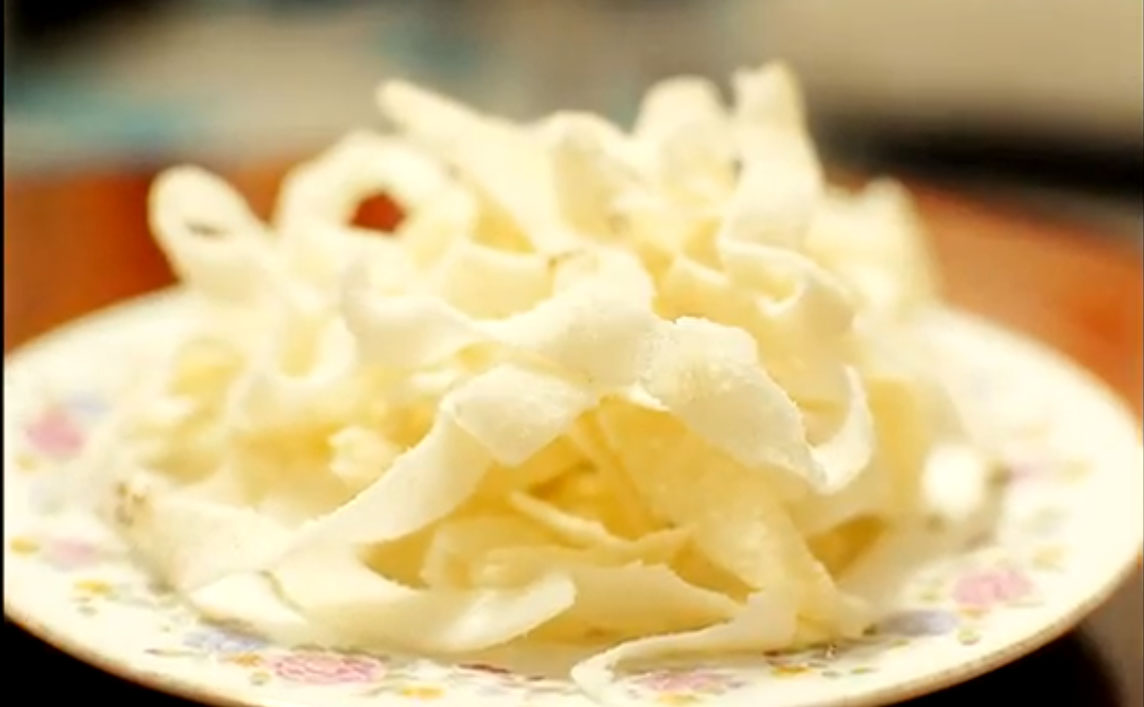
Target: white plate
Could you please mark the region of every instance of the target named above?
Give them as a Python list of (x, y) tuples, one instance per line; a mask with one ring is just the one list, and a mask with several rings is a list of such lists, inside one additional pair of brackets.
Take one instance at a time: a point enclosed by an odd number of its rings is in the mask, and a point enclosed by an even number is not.
[[(933, 330), (944, 352), (937, 364), (962, 369), (959, 399), (1007, 443), (1007, 473), (996, 483), (1001, 508), (991, 532), (970, 539), (956, 553), (920, 565), (895, 594), (893, 611), (861, 642), (784, 655), (763, 655), (672, 665), (622, 677), (608, 697), (614, 704), (819, 706), (876, 704), (904, 699), (972, 677), (1030, 651), (1064, 632), (1106, 597), (1137, 563), (1142, 540), (1142, 462), (1138, 424), (1096, 380), (1045, 349), (965, 316), (951, 313)], [(43, 481), (81, 445), (148, 343), (171, 336), (180, 321), (181, 298), (169, 294), (128, 304), (73, 325), (11, 355), (5, 363), (4, 492), (5, 613), (37, 635), (91, 663), (129, 679), (204, 702), (277, 706), (410, 705), (425, 702), (451, 707), (491, 705), (590, 705), (572, 683), (558, 677), (523, 674), (488, 665), (452, 664), (402, 656), (347, 654), (321, 648), (280, 646), (203, 623), (176, 598), (154, 587), (110, 534), (89, 517), (48, 511)]]

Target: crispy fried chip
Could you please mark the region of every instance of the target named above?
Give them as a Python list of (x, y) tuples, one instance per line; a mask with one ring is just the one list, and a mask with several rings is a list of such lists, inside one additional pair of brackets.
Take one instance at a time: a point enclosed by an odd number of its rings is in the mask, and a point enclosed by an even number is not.
[(273, 578), (288, 601), (321, 625), (330, 627), (351, 646), (365, 647), (381, 644), (397, 645), (407, 649), (435, 652), (472, 651), (503, 643), (525, 633), (568, 608), (576, 598), (572, 581), (560, 573), (549, 573), (521, 587), (510, 589), (451, 589), (414, 590), (388, 580), (366, 567), (356, 555), (345, 548), (316, 546), (306, 552), (295, 554), (274, 569)]
[(792, 601), (779, 590), (770, 590), (752, 595), (744, 609), (729, 621), (688, 632), (648, 637), (620, 644), (577, 665), (572, 672), (572, 678), (591, 696), (603, 700), (606, 687), (612, 680), (613, 667), (623, 662), (679, 654), (725, 653), (748, 650), (761, 651), (774, 650), (790, 646), (796, 638), (797, 622)]
[[(527, 125), (493, 117), (402, 81), (384, 83), (376, 98), (394, 133), (356, 132), (288, 175), (271, 225), (263, 224), (232, 189), (202, 169), (178, 168), (156, 180), (150, 218), (157, 240), (194, 300), (185, 329), (161, 364), (141, 376), (88, 459), (98, 470), (82, 478), (144, 560), (206, 616), (251, 626), (282, 640), (367, 649), (390, 646), (435, 653), (469, 653), (536, 638), (603, 644), (609, 649), (576, 667), (575, 680), (597, 696), (620, 664), (675, 653), (767, 650), (855, 635), (871, 622), (870, 606), (913, 555), (902, 551), (933, 492), (961, 499), (947, 510), (956, 519), (982, 518), (982, 484), (964, 488), (922, 474), (937, 447), (950, 468), (960, 452), (940, 382), (928, 357), (923, 326), (936, 292), (916, 221), (899, 187), (881, 183), (853, 196), (828, 188), (806, 127), (798, 87), (784, 66), (737, 72), (729, 106), (706, 79), (668, 79), (647, 91), (631, 131), (585, 113), (557, 113)], [(361, 201), (380, 193), (399, 207), (401, 219), (389, 235), (350, 224)]]

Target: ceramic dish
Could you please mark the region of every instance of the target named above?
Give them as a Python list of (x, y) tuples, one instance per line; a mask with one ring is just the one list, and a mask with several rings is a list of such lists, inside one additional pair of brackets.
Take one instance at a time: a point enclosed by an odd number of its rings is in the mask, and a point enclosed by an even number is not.
[[(965, 315), (948, 312), (933, 329), (958, 374), (957, 397), (1005, 443), (1005, 463), (992, 480), (998, 509), (988, 530), (957, 538), (955, 551), (918, 564), (895, 590), (892, 610), (861, 641), (800, 652), (670, 664), (621, 677), (607, 698), (618, 705), (767, 705), (774, 707), (878, 704), (909, 698), (977, 675), (1028, 652), (1061, 634), (1107, 597), (1125, 575), (1137, 566), (1142, 534), (1141, 451), (1137, 421), (1097, 381), (1050, 351)], [(180, 323), (181, 295), (168, 293), (97, 314), (19, 350), (5, 361), (4, 495), (5, 613), (50, 643), (116, 675), (205, 703), (289, 706), (413, 705), (426, 702), (445, 707), (493, 705), (590, 705), (571, 682), (537, 667), (526, 672), (491, 664), (451, 664), (410, 656), (343, 653), (319, 647), (275, 645), (231, 628), (205, 624), (132, 562), (124, 547), (90, 516), (52, 513), (45, 492), (54, 469), (76, 454), (148, 343), (171, 335)]]

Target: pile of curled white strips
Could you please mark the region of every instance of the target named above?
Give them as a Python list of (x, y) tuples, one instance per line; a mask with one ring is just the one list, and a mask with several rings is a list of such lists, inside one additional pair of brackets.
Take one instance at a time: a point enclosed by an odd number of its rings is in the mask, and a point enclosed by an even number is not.
[[(224, 182), (195, 167), (170, 170), (154, 185), (151, 225), (194, 305), (186, 333), (136, 387), (106, 431), (99, 470), (110, 515), (149, 567), (209, 617), (237, 619), (284, 640), (457, 655), (529, 639), (603, 646), (572, 671), (589, 691), (608, 678), (618, 661), (668, 654), (774, 649), (857, 634), (872, 621), (871, 598), (847, 587), (847, 577), (878, 542), (924, 512), (919, 482), (929, 453), (957, 427), (948, 423), (946, 396), (929, 369), (918, 321), (937, 306), (924, 246), (904, 191), (886, 182), (850, 194), (828, 186), (806, 128), (797, 86), (782, 66), (736, 73), (729, 108), (706, 80), (677, 77), (649, 90), (630, 133), (592, 114), (558, 113), (526, 125), (490, 117), (406, 83), (386, 82), (377, 95), (393, 133), (355, 133), (287, 177), (271, 224), (262, 222)], [(398, 203), (404, 217), (391, 235), (351, 225), (360, 202), (381, 191)]]

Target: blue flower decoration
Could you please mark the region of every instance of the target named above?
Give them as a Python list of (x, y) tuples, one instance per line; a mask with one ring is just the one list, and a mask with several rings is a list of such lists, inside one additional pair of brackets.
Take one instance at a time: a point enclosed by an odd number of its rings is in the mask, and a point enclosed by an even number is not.
[(255, 651), (266, 646), (267, 642), (263, 639), (253, 635), (220, 629), (205, 629), (190, 633), (184, 638), (183, 643), (187, 647), (209, 653), (220, 654), (231, 654)]
[(108, 409), (108, 403), (104, 398), (92, 393), (76, 393), (68, 397), (64, 406), (84, 419), (94, 419), (99, 417), (106, 413)]

